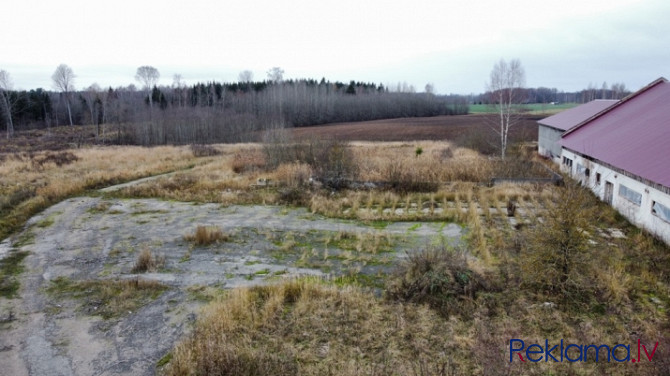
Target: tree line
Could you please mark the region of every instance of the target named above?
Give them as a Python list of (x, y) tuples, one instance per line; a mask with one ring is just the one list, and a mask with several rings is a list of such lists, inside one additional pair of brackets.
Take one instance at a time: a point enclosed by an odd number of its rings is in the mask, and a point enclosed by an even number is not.
[[(5, 130), (8, 138), (16, 130), (43, 128), (62, 125), (93, 125), (100, 140), (148, 145), (217, 142), (237, 142), (257, 139), (261, 130), (288, 127), (300, 127), (340, 122), (349, 122), (391, 118), (467, 114), (469, 104), (493, 104), (495, 96), (491, 91), (477, 95), (434, 95), (432, 84), (427, 84), (425, 92), (419, 93), (411, 86), (400, 84), (393, 88), (378, 84), (353, 81), (347, 82), (307, 79), (283, 79), (284, 71), (278, 67), (270, 68), (264, 81), (254, 80), (251, 71), (241, 71), (237, 82), (203, 82), (187, 85), (182, 80), (180, 75), (174, 75), (172, 85), (158, 85), (160, 74), (156, 68), (149, 66), (138, 67), (135, 79), (140, 85), (104, 89), (95, 83), (82, 90), (76, 90), (74, 85), (75, 75), (70, 67), (61, 63), (52, 75), (54, 91), (39, 89), (24, 91), (13, 90), (9, 72), (0, 69), (0, 129)], [(595, 99), (619, 99), (630, 94), (623, 83), (604, 84), (599, 88), (592, 84), (582, 91), (568, 93), (552, 88), (518, 88), (519, 95), (525, 103), (571, 102), (582, 103)]]
[[(145, 145), (245, 141), (258, 138), (259, 131), (276, 128), (308, 126), (339, 122), (348, 122), (390, 118), (465, 114), (469, 111), (465, 98), (458, 96), (440, 96), (429, 93), (417, 93), (412, 90), (391, 90), (379, 84), (352, 81), (348, 83), (309, 79), (283, 80), (283, 70), (275, 67), (269, 71), (267, 80), (253, 82), (251, 74), (240, 74), (240, 82), (208, 82), (185, 85), (177, 74), (169, 86), (158, 86), (160, 75), (157, 69), (149, 66), (139, 67), (135, 78), (142, 85), (102, 89), (96, 83), (83, 90), (74, 90), (74, 73), (68, 66), (62, 65), (57, 68), (52, 77), (56, 91), (37, 90), (23, 91), (12, 90), (9, 80), (0, 89), (3, 100), (0, 110), (3, 114), (0, 123), (9, 138), (14, 130), (45, 128), (62, 125), (95, 125), (96, 135), (122, 143), (133, 143)], [(9, 75), (3, 70), (3, 78)]]
[[(536, 88), (522, 88), (522, 95), (525, 103), (584, 103), (598, 99), (622, 99), (632, 93), (624, 83), (614, 83), (609, 85), (604, 81), (600, 88), (590, 82), (585, 89), (579, 91), (569, 92), (561, 91), (555, 88), (540, 87)], [(470, 96), (468, 103), (473, 104), (491, 104), (492, 93), (488, 91), (484, 93)]]

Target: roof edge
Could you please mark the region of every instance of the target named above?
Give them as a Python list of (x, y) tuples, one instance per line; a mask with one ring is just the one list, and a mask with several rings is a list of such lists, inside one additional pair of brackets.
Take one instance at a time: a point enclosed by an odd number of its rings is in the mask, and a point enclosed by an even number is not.
[(567, 130), (562, 134), (561, 139), (573, 132), (592, 121), (617, 108), (623, 104), (638, 96), (656, 86), (659, 84), (668, 82), (668, 80), (663, 77), (660, 77), (644, 87), (634, 93), (629, 95), (611, 106), (601, 111), (577, 124), (571, 128)]

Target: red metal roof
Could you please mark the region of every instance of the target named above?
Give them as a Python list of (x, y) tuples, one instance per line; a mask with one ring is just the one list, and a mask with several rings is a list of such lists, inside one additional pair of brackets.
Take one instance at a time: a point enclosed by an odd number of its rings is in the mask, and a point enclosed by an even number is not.
[(610, 107), (618, 102), (618, 100), (595, 100), (570, 109), (565, 110), (553, 115), (538, 121), (541, 124), (565, 131), (573, 127), (594, 116), (604, 110)]
[(661, 78), (591, 119), (574, 127), (564, 134), (561, 141), (563, 147), (604, 162), (633, 174), (670, 188), (670, 83)]

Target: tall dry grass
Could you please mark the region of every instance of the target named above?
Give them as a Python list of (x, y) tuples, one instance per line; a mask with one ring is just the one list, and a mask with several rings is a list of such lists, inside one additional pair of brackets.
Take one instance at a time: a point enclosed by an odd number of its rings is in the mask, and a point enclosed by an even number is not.
[(76, 157), (67, 163), (59, 163), (62, 159), (46, 157), (54, 152), (45, 152), (30, 154), (15, 154), (5, 157), (0, 166), (0, 239), (4, 238), (21, 227), (29, 217), (60, 200), (82, 193), (87, 190), (99, 188), (143, 177), (186, 168), (197, 163), (196, 159), (186, 147), (163, 147), (147, 148), (126, 146), (69, 150), (60, 153), (70, 153)]
[[(445, 326), (445, 321), (427, 308), (382, 302), (370, 294), (353, 287), (338, 288), (315, 280), (294, 280), (277, 285), (233, 290), (224, 298), (208, 306), (199, 319), (192, 334), (174, 349), (172, 359), (164, 372), (168, 375), (214, 374), (221, 375), (316, 375), (333, 374), (342, 375), (451, 374), (455, 371), (472, 374), (476, 369), (465, 349), (453, 346), (455, 342)], [(465, 359), (456, 365), (453, 359)]]

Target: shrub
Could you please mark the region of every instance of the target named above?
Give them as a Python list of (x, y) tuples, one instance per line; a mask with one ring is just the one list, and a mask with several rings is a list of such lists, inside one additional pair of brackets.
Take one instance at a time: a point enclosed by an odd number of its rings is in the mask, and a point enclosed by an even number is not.
[(267, 163), (267, 168), (274, 169), (283, 164), (306, 164), (310, 166), (317, 180), (321, 181), (326, 188), (337, 189), (346, 188), (351, 180), (357, 179), (358, 173), (358, 168), (353, 154), (348, 144), (337, 140), (328, 140), (312, 139), (300, 142), (292, 142), (288, 134), (284, 131), (275, 131), (266, 135), (266, 140), (263, 149)]
[(519, 259), (523, 284), (532, 289), (556, 294), (566, 302), (577, 303), (592, 296), (592, 291), (596, 282), (593, 277), (597, 262), (597, 252), (590, 246), (588, 233), (594, 220), (595, 201), (585, 189), (572, 182), (561, 188), (558, 199), (548, 207), (543, 222), (526, 231)]
[(304, 163), (291, 163), (287, 164), (281, 164), (276, 171), (276, 178), (284, 185), (291, 187), (302, 187), (308, 184), (312, 174), (312, 170), (310, 166)]
[(352, 152), (348, 145), (344, 142), (335, 140), (329, 140), (327, 141), (312, 141), (310, 148), (313, 160), (310, 163), (314, 170), (317, 178), (327, 187), (333, 189), (340, 189), (348, 187), (349, 183), (357, 177), (358, 173), (358, 168)]
[(473, 307), (473, 300), (477, 292), (484, 287), (484, 281), (482, 276), (468, 267), (465, 253), (461, 250), (450, 250), (443, 248), (432, 248), (409, 254), (407, 260), (399, 266), (392, 277), (387, 281), (385, 293), (388, 299), (421, 304), (427, 304), (443, 316), (447, 316), (455, 314), (467, 314)]
[(266, 166), (265, 156), (260, 152), (256, 150), (252, 150), (242, 153), (236, 153), (233, 158), (232, 163), (232, 169), (234, 173), (252, 172), (264, 169)]

